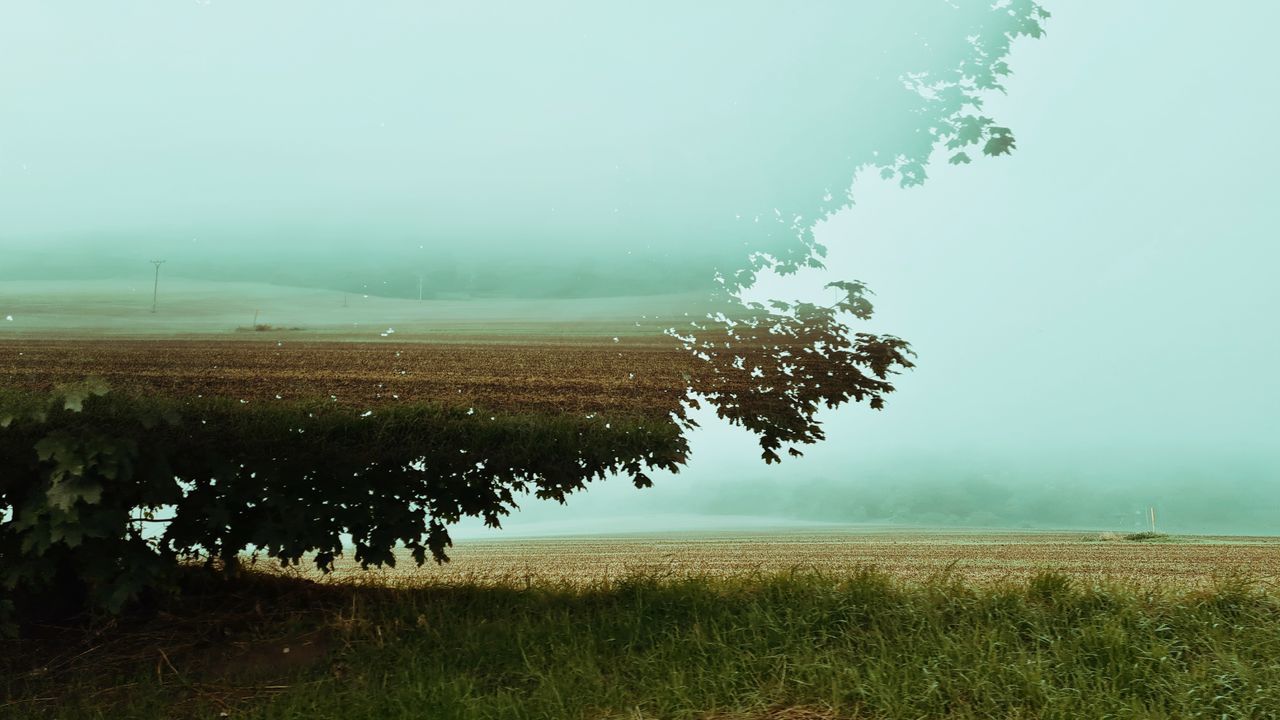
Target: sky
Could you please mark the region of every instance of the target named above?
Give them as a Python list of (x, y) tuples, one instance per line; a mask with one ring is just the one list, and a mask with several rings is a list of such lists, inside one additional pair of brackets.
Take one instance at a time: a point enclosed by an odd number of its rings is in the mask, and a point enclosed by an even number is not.
[[(450, 283), (449, 267), (503, 276), (530, 264), (544, 277), (584, 263), (610, 268), (614, 288), (645, 272), (669, 277), (679, 291), (741, 266), (751, 252), (785, 253), (803, 231), (842, 203), (854, 169), (928, 149), (929, 101), (903, 85), (912, 77), (943, 82), (981, 51), (995, 61), (1010, 14), (975, 0), (916, 0), (886, 4), (743, 2), (608, 4), (573, 2), (309, 2), (304, 0), (75, 3), (8, 0), (0, 10), (0, 242), (8, 258), (0, 277), (117, 273), (157, 255), (170, 259), (173, 271), (227, 280), (263, 279), (318, 287), (350, 282), (347, 274), (440, 272), (431, 285)], [(416, 293), (416, 281), (392, 289)]]
[[(276, 265), (276, 256), (319, 257), (327, 268), (351, 246), (404, 263), (404, 253), (502, 255), (525, 268), (524, 252), (552, 258), (540, 272), (585, 259), (627, 268), (627, 251), (687, 272), (682, 289), (792, 229), (786, 221), (743, 232), (744, 219), (799, 214), (829, 252), (826, 271), (761, 280), (754, 297), (812, 296), (822, 281), (857, 278), (876, 291), (874, 329), (905, 337), (920, 355), (882, 413), (854, 405), (823, 415), (830, 440), (801, 458), (765, 468), (750, 435), (708, 420), (694, 436), (692, 465), (645, 491), (609, 481), (559, 507), (531, 502), (503, 532), (669, 529), (713, 514), (827, 522), (1049, 523), (1126, 529), (1151, 504), (1172, 530), (1280, 533), (1280, 378), (1277, 220), (1273, 34), (1280, 7), (1263, 1), (1169, 3), (1047, 2), (1046, 37), (1016, 41), (1008, 61), (1014, 73), (983, 110), (1017, 135), (1016, 152), (955, 167), (934, 152), (925, 184), (910, 189), (863, 171), (852, 184), (853, 206), (824, 215), (873, 147), (915, 147), (900, 131), (921, 105), (890, 69), (945, 65), (963, 52), (943, 3), (894, 4), (888, 16), (843, 20), (844, 5), (735, 4), (737, 21), (724, 23), (725, 3), (568, 14), (568, 5), (441, 5), (278, 2), (57, 4), (9, 0), (0, 14), (0, 277), (97, 269), (163, 249), (212, 270), (211, 256), (256, 257), (233, 270)], [(582, 108), (571, 89), (585, 87), (601, 102)], [(945, 490), (957, 493), (942, 510), (929, 502)], [(312, 268), (316, 284), (341, 282)]]
[[(806, 449), (806, 457), (765, 468), (749, 434), (706, 418), (687, 471), (639, 494), (623, 482), (605, 483), (561, 507), (533, 503), (506, 524), (509, 533), (710, 526), (699, 513), (782, 516), (812, 522), (878, 522), (1143, 529), (1145, 508), (1156, 505), (1161, 529), (1179, 532), (1280, 533), (1280, 375), (1280, 292), (1275, 169), (1280, 157), (1268, 127), (1277, 107), (1271, 76), (1279, 65), (1271, 36), (1280, 8), (1264, 2), (1162, 4), (1157, 14), (1142, 5), (1084, 1), (1046, 5), (1053, 14), (1043, 39), (1015, 44), (1008, 93), (987, 108), (1018, 132), (1017, 152), (955, 168), (935, 157), (927, 184), (908, 190), (864, 176), (853, 185), (856, 204), (819, 227), (818, 236), (831, 250), (826, 277), (856, 277), (874, 289), (877, 314), (870, 327), (909, 338), (919, 355), (916, 369), (902, 376), (883, 413), (852, 405), (824, 415), (829, 442)], [(759, 297), (812, 295), (812, 278), (765, 279), (753, 293)], [(715, 523), (731, 527), (758, 521), (726, 516)]]

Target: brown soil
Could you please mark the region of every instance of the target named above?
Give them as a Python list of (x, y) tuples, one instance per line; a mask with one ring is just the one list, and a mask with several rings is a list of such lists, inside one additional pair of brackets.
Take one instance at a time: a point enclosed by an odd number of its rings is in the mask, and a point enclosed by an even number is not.
[(679, 403), (685, 385), (682, 376), (694, 360), (672, 342), (651, 339), (602, 344), (529, 341), (514, 343), (444, 342), (422, 343), (391, 343), (297, 342), (273, 339), (265, 340), (32, 340), (0, 342), (0, 386), (46, 391), (58, 383), (102, 376), (111, 388), (132, 393), (235, 398), (252, 402), (331, 398), (345, 406), (364, 408), (394, 403), (437, 402), (501, 411), (570, 412), (664, 416)]

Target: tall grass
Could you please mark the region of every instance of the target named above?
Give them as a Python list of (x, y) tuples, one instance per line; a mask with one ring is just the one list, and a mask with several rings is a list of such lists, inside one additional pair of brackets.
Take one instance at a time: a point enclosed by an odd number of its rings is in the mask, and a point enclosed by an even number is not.
[[(59, 647), (50, 640), (10, 643), (1, 685), (0, 717), (180, 717), (305, 718), (1140, 718), (1259, 718), (1280, 716), (1280, 601), (1238, 579), (1222, 581), (1214, 591), (1157, 593), (1124, 587), (1081, 587), (1064, 575), (1044, 574), (1018, 587), (972, 588), (944, 576), (922, 585), (905, 585), (868, 570), (841, 578), (803, 572), (745, 577), (674, 579), (640, 575), (584, 588), (512, 579), (509, 583), (404, 587), (321, 585), (251, 574), (239, 591), (202, 591), (163, 607), (159, 616), (94, 635), (86, 646)], [(254, 666), (259, 649), (275, 653), (306, 642), (323, 650), (299, 665)], [(97, 645), (97, 649), (69, 663), (66, 658)]]

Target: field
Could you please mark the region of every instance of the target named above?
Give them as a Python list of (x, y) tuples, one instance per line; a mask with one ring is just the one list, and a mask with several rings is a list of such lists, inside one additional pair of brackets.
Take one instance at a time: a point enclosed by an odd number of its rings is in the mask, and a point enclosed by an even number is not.
[(526, 341), (515, 343), (435, 342), (324, 342), (287, 340), (165, 339), (0, 340), (0, 386), (46, 391), (56, 383), (99, 375), (114, 389), (148, 395), (225, 397), (257, 403), (323, 398), (357, 410), (389, 404), (428, 402), (479, 407), (491, 410), (664, 415), (679, 403), (684, 387), (680, 374), (693, 358), (661, 336), (653, 340), (612, 343)]
[[(146, 594), (120, 616), (86, 612), (28, 621), (20, 639), (0, 639), (0, 718), (306, 718), (812, 720), (883, 718), (1280, 718), (1280, 538), (1130, 537), (1109, 533), (974, 532), (842, 526), (826, 528), (462, 540), (449, 550), (451, 563), (418, 567), (403, 555), (393, 570), (358, 571), (346, 557), (329, 576), (304, 567), (279, 570), (264, 559), (232, 580), (178, 566), (178, 583)], [(0, 282), (0, 388), (21, 393), (98, 375), (129, 398), (219, 398), (231, 429), (245, 430), (240, 482), (218, 482), (218, 493), (259, 495), (285, 444), (304, 447), (291, 422), (311, 423), (310, 402), (334, 403), (346, 419), (316, 418), (304, 456), (342, 481), (286, 496), (288, 512), (257, 511), (255, 523), (286, 529), (298, 507), (366, 507), (372, 486), (351, 484), (347, 459), (377, 427), (360, 413), (378, 407), (380, 423), (414, 422), (421, 402), (454, 406), (428, 440), (442, 442), (456, 463), (463, 439), (519, 451), (534, 466), (560, 445), (510, 442), (505, 428), (528, 431), (516, 417), (474, 418), (463, 409), (556, 415), (570, 438), (607, 438), (600, 415), (663, 418), (678, 405), (692, 359), (659, 330), (682, 315), (676, 300), (638, 325), (632, 320), (652, 299), (605, 303), (545, 301), (522, 308), (500, 303), (413, 302), (245, 287), (189, 287), (153, 317), (143, 296), (111, 286), (53, 288)], [(249, 415), (286, 418), (279, 437), (241, 421), (241, 405), (276, 410)], [(401, 503), (405, 485), (389, 474), (379, 491)], [(230, 528), (248, 515), (237, 513), (216, 522)], [(138, 447), (157, 437), (146, 425)], [(256, 320), (272, 327), (236, 330)], [(630, 432), (615, 418), (611, 433)]]
[[(586, 585), (639, 572), (666, 577), (738, 576), (810, 570), (839, 578), (869, 568), (906, 582), (920, 583), (945, 575), (974, 586), (990, 586), (1007, 582), (1022, 583), (1042, 572), (1058, 572), (1083, 583), (1117, 583), (1152, 589), (1190, 589), (1210, 587), (1225, 576), (1240, 575), (1265, 584), (1280, 583), (1280, 538), (1194, 537), (1159, 538), (1153, 541), (1132, 541), (1114, 533), (1078, 533), (834, 528), (826, 530), (780, 530), (765, 532), (672, 533), (622, 536), (466, 540), (458, 542), (447, 565), (418, 568), (406, 557), (396, 570), (375, 572), (373, 576), (393, 584), (419, 581), (472, 583), (525, 577), (547, 582)], [(339, 577), (359, 576), (359, 570), (338, 572)]]
[(427, 402), (500, 411), (558, 412), (666, 416), (680, 401), (691, 359), (663, 330), (711, 309), (705, 298), (681, 295), (613, 298), (500, 300), (488, 299), (418, 301), (249, 284), (214, 283), (174, 278), (167, 283), (159, 313), (150, 313), (150, 285), (139, 281), (95, 281), (79, 283), (0, 282), (0, 387), (46, 391), (56, 383), (100, 375), (116, 390), (145, 395), (224, 397), (256, 403), (324, 398), (360, 410), (383, 405)]
[(314, 582), (294, 574), (251, 572), (231, 585), (193, 578), (180, 596), (161, 598), (148, 613), (66, 627), (46, 625), (30, 638), (0, 642), (0, 718), (466, 718), (780, 720), (891, 718), (1275, 718), (1280, 710), (1280, 604), (1272, 591), (1280, 550), (1275, 539), (1178, 538), (1147, 542), (1064, 534), (977, 534), (882, 531), (859, 534), (582, 538), (460, 543), (449, 569)]
[[(610, 342), (613, 337), (653, 337), (674, 324), (715, 309), (701, 293), (597, 298), (510, 298), (402, 299), (327, 290), (248, 283), (214, 282), (178, 277), (162, 278), (157, 312), (152, 313), (152, 279), (149, 274), (130, 279), (71, 281), (0, 281), (0, 340), (60, 337), (254, 337), (380, 341), (390, 329), (392, 339), (467, 339), (478, 340), (536, 338), (572, 341)], [(254, 332), (256, 325), (271, 329)]]

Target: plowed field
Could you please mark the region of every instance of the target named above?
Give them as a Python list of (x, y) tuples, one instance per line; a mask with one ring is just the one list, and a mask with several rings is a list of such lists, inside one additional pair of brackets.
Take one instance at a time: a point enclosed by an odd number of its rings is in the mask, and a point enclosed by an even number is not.
[(320, 398), (360, 409), (390, 403), (431, 401), (504, 411), (570, 412), (664, 416), (678, 404), (684, 384), (681, 373), (689, 367), (690, 356), (671, 343), (623, 341), (616, 344), (545, 342), (495, 343), (392, 343), (299, 342), (264, 340), (29, 340), (0, 342), (0, 385), (42, 391), (62, 382), (100, 376), (114, 389), (137, 393), (156, 393), (181, 397), (218, 396), (257, 402)]

